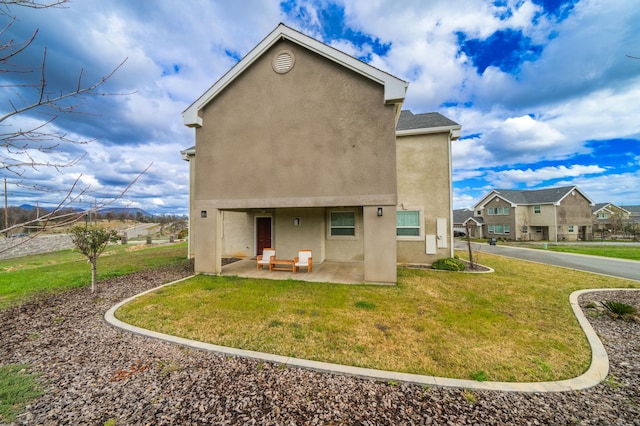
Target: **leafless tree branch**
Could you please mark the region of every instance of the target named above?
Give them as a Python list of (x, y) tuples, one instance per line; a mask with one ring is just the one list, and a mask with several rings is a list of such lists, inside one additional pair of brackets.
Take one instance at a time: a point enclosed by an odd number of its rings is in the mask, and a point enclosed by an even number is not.
[[(0, 0), (0, 16), (10, 16), (10, 20), (0, 31), (0, 75), (13, 73), (28, 74), (33, 73), (31, 81), (3, 84), (3, 89), (11, 89), (15, 92), (10, 99), (2, 100), (7, 103), (0, 118), (0, 176), (9, 175), (15, 180), (11, 184), (42, 192), (60, 192), (60, 200), (57, 206), (49, 212), (33, 220), (5, 227), (0, 232), (6, 234), (16, 229), (37, 223), (39, 231), (1, 251), (6, 251), (26, 242), (48, 228), (71, 224), (121, 198), (140, 178), (150, 168), (151, 164), (126, 186), (122, 192), (113, 197), (105, 196), (90, 209), (82, 212), (68, 212), (69, 207), (82, 196), (95, 193), (87, 186), (81, 187), (81, 174), (65, 190), (55, 190), (28, 181), (27, 169), (38, 171), (45, 168), (54, 170), (60, 173), (78, 164), (85, 154), (79, 154), (70, 159), (65, 150), (69, 145), (86, 144), (93, 140), (77, 140), (54, 128), (54, 122), (62, 114), (84, 114), (81, 108), (89, 96), (124, 96), (130, 93), (107, 93), (99, 89), (125, 64), (126, 58), (109, 72), (92, 83), (84, 83), (84, 69), (79, 70), (76, 84), (67, 90), (51, 91), (47, 81), (47, 48), (43, 50), (42, 59), (38, 67), (29, 67), (19, 63), (21, 55), (32, 45), (38, 34), (37, 28), (26, 40), (17, 41), (9, 36), (9, 29), (17, 21), (12, 12), (14, 7), (25, 7), (35, 9), (43, 9), (65, 7), (69, 0)], [(35, 114), (44, 117), (22, 128), (18, 117), (28, 115), (31, 120)]]

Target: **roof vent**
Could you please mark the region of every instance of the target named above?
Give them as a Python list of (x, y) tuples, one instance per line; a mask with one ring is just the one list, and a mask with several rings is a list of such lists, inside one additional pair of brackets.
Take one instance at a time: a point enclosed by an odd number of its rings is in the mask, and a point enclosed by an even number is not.
[(278, 73), (282, 74), (286, 73), (292, 69), (295, 63), (295, 58), (292, 52), (286, 50), (278, 53), (275, 57), (272, 63), (273, 70)]

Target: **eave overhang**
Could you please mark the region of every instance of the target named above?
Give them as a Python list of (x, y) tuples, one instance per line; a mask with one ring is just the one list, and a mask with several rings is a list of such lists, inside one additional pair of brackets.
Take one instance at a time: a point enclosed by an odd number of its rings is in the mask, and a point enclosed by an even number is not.
[(457, 125), (453, 126), (446, 126), (425, 128), (421, 128), (402, 130), (396, 131), (396, 136), (408, 136), (426, 134), (445, 133), (449, 133), (450, 137), (452, 141), (458, 140), (461, 134), (461, 125)]

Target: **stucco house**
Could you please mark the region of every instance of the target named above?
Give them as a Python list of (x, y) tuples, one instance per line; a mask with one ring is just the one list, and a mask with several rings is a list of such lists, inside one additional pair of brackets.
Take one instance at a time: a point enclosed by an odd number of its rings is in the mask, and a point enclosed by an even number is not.
[(568, 186), (534, 190), (508, 190), (500, 189), (493, 190), (483, 197), (474, 207), (474, 217), (482, 217), (484, 236), (488, 238), (503, 238), (520, 241), (546, 240), (553, 241), (563, 241), (592, 240), (593, 236), (592, 215), (592, 208), (594, 204), (589, 197), (576, 186)]
[(630, 215), (630, 211), (611, 203), (597, 203), (592, 208), (592, 217), (594, 225), (594, 231), (600, 238), (605, 238), (617, 233), (622, 232), (624, 225), (628, 222)]
[(597, 203), (592, 208), (592, 214), (594, 226), (594, 237), (605, 239), (606, 238), (628, 237), (629, 235), (636, 236), (640, 227), (640, 206), (619, 206), (612, 203)]
[(483, 223), (483, 217), (475, 215), (473, 210), (465, 208), (463, 209), (457, 209), (453, 211), (453, 230), (468, 236), (474, 238), (483, 238), (483, 231), (482, 227)]
[(429, 264), (439, 258), (452, 256), (451, 141), (459, 137), (461, 126), (437, 113), (417, 114), (401, 110), (408, 83), (281, 24), (183, 112), (184, 124), (195, 129), (195, 146), (180, 152), (190, 166), (190, 255), (195, 257), (195, 273), (221, 273), (223, 256), (254, 257), (268, 247), (275, 248), (279, 258), (293, 258), (300, 249), (312, 249), (314, 266), (327, 260), (363, 263), (365, 282), (396, 283), (397, 263)]

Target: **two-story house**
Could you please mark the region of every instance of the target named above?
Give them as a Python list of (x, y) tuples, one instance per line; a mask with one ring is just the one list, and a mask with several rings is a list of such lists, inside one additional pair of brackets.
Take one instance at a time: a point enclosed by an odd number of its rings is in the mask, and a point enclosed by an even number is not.
[(437, 113), (417, 114), (401, 110), (408, 83), (284, 25), (280, 25), (183, 112), (184, 124), (195, 129), (195, 146), (181, 152), (190, 165), (190, 230), (189, 255), (195, 258), (195, 273), (221, 273), (222, 258), (227, 256), (248, 257), (259, 255), (265, 247), (275, 248), (279, 258), (293, 258), (299, 249), (312, 249), (314, 265), (329, 260), (362, 263), (365, 282), (395, 283), (398, 263), (429, 264), (440, 258), (453, 256), (451, 176), (451, 142), (460, 136), (460, 125)]
[(493, 190), (483, 197), (474, 207), (474, 216), (482, 218), (484, 236), (488, 238), (503, 238), (520, 241), (534, 240), (564, 241), (591, 240), (593, 236), (592, 221), (592, 208), (594, 204), (587, 195), (576, 186), (567, 186), (535, 190)]

